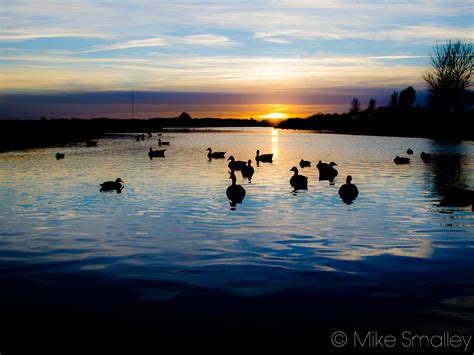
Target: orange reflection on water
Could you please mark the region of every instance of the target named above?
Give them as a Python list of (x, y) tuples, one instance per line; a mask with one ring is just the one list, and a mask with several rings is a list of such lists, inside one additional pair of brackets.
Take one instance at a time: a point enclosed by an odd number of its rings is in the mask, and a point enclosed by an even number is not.
[(273, 128), (271, 131), (272, 139), (272, 150), (273, 156), (274, 158), (278, 158), (279, 151), (278, 146), (278, 129)]

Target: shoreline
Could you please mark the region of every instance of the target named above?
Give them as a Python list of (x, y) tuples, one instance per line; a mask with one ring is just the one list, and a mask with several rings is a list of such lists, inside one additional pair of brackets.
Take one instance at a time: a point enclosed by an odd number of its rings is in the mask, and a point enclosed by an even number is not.
[[(175, 120), (155, 119), (145, 120), (96, 119), (86, 120), (69, 119), (53, 120), (0, 120), (0, 152), (17, 151), (44, 148), (61, 148), (73, 144), (78, 144), (93, 140), (102, 138), (107, 134), (159, 132), (185, 133), (202, 132), (201, 129), (212, 128), (242, 128), (273, 127), (284, 130), (305, 131), (312, 132), (316, 134), (336, 134), (381, 137), (419, 138), (452, 141), (474, 141), (474, 134), (468, 129), (469, 119), (464, 119), (454, 128), (449, 128), (435, 120), (431, 121), (431, 127), (425, 127), (422, 120), (416, 125), (409, 125), (409, 119), (400, 119), (395, 126), (388, 121), (386, 126), (379, 123), (369, 125), (365, 122), (353, 122), (341, 124), (336, 121), (331, 123), (331, 127), (319, 116), (319, 120), (305, 119), (293, 119), (277, 122), (225, 119), (194, 119), (189, 122), (180, 122)], [(204, 132), (212, 134), (212, 129)]]

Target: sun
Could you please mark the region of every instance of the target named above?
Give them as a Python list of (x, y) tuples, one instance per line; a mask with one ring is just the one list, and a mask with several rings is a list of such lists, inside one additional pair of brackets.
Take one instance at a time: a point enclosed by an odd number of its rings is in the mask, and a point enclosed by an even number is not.
[(283, 119), (287, 117), (287, 115), (283, 113), (275, 112), (273, 112), (268, 114), (263, 115), (259, 116), (264, 119)]

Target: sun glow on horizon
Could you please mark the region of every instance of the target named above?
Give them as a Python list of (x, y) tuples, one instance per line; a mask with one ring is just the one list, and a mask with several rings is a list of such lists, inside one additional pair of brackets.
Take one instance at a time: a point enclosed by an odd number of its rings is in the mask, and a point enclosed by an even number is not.
[(260, 115), (260, 118), (265, 119), (282, 119), (287, 118), (287, 114), (282, 113), (278, 112), (273, 112), (268, 114), (262, 115)]

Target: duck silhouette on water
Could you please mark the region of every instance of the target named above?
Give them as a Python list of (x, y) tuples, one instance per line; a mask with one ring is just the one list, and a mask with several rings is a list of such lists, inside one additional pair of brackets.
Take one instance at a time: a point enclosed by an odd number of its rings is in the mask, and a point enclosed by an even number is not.
[(165, 157), (165, 155), (164, 154), (166, 149), (158, 150), (153, 150), (153, 149), (151, 146), (149, 149), (148, 155), (151, 161), (154, 157)]
[(346, 184), (342, 185), (339, 190), (339, 195), (342, 200), (347, 204), (351, 204), (358, 196), (359, 192), (357, 186), (351, 183), (352, 179), (352, 175), (348, 175), (346, 179)]
[(64, 153), (57, 153), (55, 156), (55, 157), (57, 160), (64, 159), (65, 155)]
[(258, 165), (259, 162), (272, 163), (273, 155), (273, 153), (269, 154), (264, 154), (260, 155), (260, 151), (258, 150), (257, 149), (255, 159)]
[(307, 161), (303, 159), (301, 159), (299, 164), (301, 168), (308, 167), (312, 166), (311, 165), (311, 162), (309, 161)]
[(227, 159), (230, 161), (228, 165), (229, 169), (231, 170), (240, 171), (246, 167), (247, 165), (247, 163), (243, 161), (236, 161), (234, 157), (232, 156), (231, 156)]
[(207, 148), (208, 153), (207, 155), (209, 159), (220, 159), (225, 158), (225, 153), (227, 152), (213, 152), (211, 148)]
[(410, 148), (409, 148), (406, 153), (409, 155), (412, 155), (413, 154), (413, 150)]
[(307, 176), (299, 175), (299, 170), (295, 167), (294, 167), (289, 171), (293, 171), (294, 175), (290, 178), (290, 184), (294, 189), (295, 190), (307, 190), (308, 180)]
[(428, 153), (426, 153), (423, 151), (420, 155), (420, 157), (424, 163), (430, 163), (432, 159), (432, 155)]
[(248, 163), (241, 171), (242, 177), (244, 178), (248, 178), (249, 182), (251, 182), (252, 177), (254, 173), (254, 169), (251, 165), (251, 161), (252, 162), (249, 158)]
[(243, 199), (245, 198), (246, 192), (244, 188), (240, 185), (236, 185), (236, 180), (235, 171), (231, 170), (229, 178), (232, 180), (232, 184), (227, 188), (226, 193), (226, 194), (228, 198), (231, 202), (231, 207), (236, 207), (236, 204), (238, 204), (242, 203)]
[(404, 157), (396, 156), (394, 160), (394, 163), (398, 165), (407, 164), (411, 163), (410, 162), (410, 158)]
[(161, 148), (162, 145), (170, 145), (170, 142), (168, 141), (163, 141), (160, 139), (158, 139), (158, 144)]
[(443, 199), (438, 206), (442, 207), (466, 207), (471, 206), (471, 208), (474, 212), (474, 191), (466, 189), (447, 189), (443, 191), (441, 193)]
[(100, 191), (101, 192), (110, 191), (114, 191), (114, 189), (117, 193), (121, 193), (121, 192), (124, 187), (123, 181), (119, 178), (118, 178), (114, 181), (107, 181), (99, 185), (101, 186)]
[(338, 165), (334, 162), (330, 162), (329, 164), (325, 163), (324, 163), (320, 160), (316, 166), (319, 172), (319, 180), (327, 180), (332, 181), (337, 177), (338, 173), (338, 171), (333, 167)]

